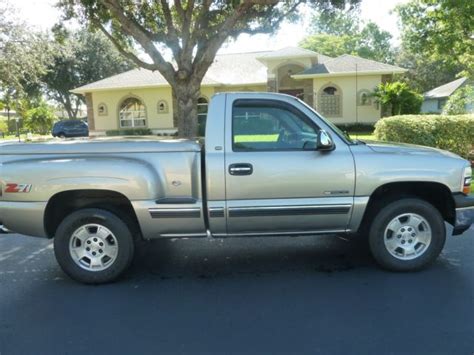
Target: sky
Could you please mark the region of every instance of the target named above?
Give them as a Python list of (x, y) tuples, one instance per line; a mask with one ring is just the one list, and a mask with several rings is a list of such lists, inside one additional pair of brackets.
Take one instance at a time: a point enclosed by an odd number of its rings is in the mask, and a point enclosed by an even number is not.
[[(220, 51), (222, 53), (246, 52), (277, 49), (289, 46), (297, 46), (304, 36), (308, 34), (307, 28), (309, 27), (310, 21), (310, 15), (303, 15), (300, 23), (291, 24), (285, 23), (277, 33), (271, 36), (267, 35), (253, 35), (255, 36), (242, 35), (236, 40), (225, 45)], [(0, 0), (1, 1), (8, 1), (18, 8), (19, 11), (18, 16), (23, 19), (32, 26), (45, 30), (49, 28), (60, 20), (61, 11), (53, 6), (58, 0)], [(362, 0), (361, 7), (361, 18), (365, 21), (372, 21), (378, 24), (380, 28), (391, 33), (393, 37), (392, 43), (396, 46), (399, 42), (399, 30), (397, 24), (397, 16), (392, 11), (396, 5), (407, 2), (409, 0)]]

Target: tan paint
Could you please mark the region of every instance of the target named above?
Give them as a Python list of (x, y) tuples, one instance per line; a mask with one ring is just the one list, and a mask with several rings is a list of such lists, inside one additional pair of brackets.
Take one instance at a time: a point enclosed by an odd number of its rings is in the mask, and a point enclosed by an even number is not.
[(372, 104), (368, 106), (362, 106), (358, 105), (357, 93), (366, 90), (371, 91), (381, 83), (381, 75), (369, 75), (357, 76), (352, 75), (350, 76), (343, 76), (319, 78), (313, 79), (313, 86), (315, 101), (315, 107), (318, 111), (318, 102), (317, 98), (321, 90), (329, 84), (333, 84), (342, 91), (342, 115), (339, 117), (330, 117), (329, 119), (335, 123), (353, 123), (357, 122), (366, 123), (374, 123), (381, 117), (380, 106), (379, 108), (373, 99)]
[[(173, 114), (172, 105), (171, 88), (148, 88), (144, 89), (130, 89), (92, 92), (93, 109), (95, 120), (95, 128), (92, 130), (99, 131), (114, 130), (119, 129), (119, 120), (118, 115), (120, 103), (128, 97), (136, 97), (142, 100), (146, 108), (147, 118), (147, 127), (150, 129), (169, 129), (173, 127), (173, 122), (172, 118)], [(158, 113), (158, 102), (165, 99), (169, 108), (167, 113)], [(103, 102), (107, 107), (107, 115), (98, 115), (98, 104)]]

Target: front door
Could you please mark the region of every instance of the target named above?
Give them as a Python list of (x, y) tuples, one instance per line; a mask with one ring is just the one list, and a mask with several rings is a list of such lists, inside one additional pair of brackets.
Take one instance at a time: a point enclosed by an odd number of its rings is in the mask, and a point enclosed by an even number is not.
[(319, 128), (317, 124), (293, 104), (278, 100), (235, 99), (229, 95), (226, 103), (228, 121), (226, 121), (226, 149), (225, 156), (226, 174), (227, 230), (228, 234), (263, 234), (286, 233), (291, 234), (345, 230), (349, 221), (353, 202), (354, 184), (354, 163), (349, 147), (339, 139), (334, 150), (329, 152), (315, 151), (316, 137)]

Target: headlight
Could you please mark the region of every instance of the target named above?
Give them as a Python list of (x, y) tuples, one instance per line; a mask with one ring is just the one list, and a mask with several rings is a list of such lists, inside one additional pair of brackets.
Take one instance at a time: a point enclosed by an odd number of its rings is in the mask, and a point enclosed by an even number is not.
[(471, 167), (466, 167), (464, 171), (462, 182), (462, 192), (467, 195), (471, 193), (471, 189), (472, 175)]

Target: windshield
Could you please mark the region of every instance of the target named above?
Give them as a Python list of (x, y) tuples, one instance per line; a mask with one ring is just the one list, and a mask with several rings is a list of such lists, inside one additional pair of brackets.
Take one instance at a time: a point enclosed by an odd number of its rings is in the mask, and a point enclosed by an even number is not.
[(326, 124), (341, 138), (347, 143), (350, 144), (356, 144), (356, 142), (350, 138), (349, 134), (347, 132), (343, 131), (335, 125), (335, 124), (324, 118), (309, 105), (303, 101), (297, 98), (295, 99), (297, 100), (314, 113), (319, 118)]

